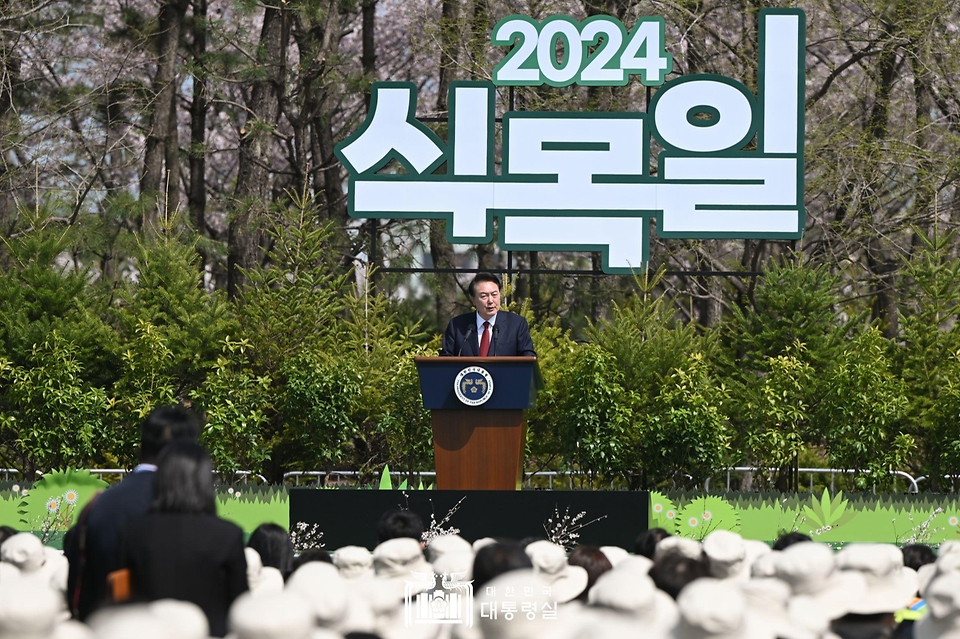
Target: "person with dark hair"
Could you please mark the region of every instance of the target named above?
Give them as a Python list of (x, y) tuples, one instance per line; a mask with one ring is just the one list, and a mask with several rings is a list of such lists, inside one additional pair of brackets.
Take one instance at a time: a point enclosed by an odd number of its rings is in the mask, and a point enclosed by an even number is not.
[(201, 431), (200, 419), (191, 409), (178, 405), (155, 407), (140, 426), (140, 463), (122, 481), (92, 499), (78, 517), (77, 523), (64, 538), (64, 553), (70, 563), (68, 579), (68, 602), (74, 614), (82, 621), (97, 609), (106, 598), (106, 576), (119, 568), (119, 533), (129, 519), (146, 513), (153, 499), (154, 480), (158, 455), (168, 442), (178, 439), (197, 440)]
[(601, 575), (613, 568), (612, 564), (604, 553), (597, 547), (580, 545), (573, 549), (568, 558), (568, 564), (574, 566), (579, 566), (583, 568), (587, 571), (588, 578), (587, 587), (575, 599), (586, 603), (589, 591), (593, 586)]
[(799, 532), (790, 532), (782, 535), (775, 541), (772, 547), (773, 551), (781, 551), (788, 547), (798, 543), (807, 542), (811, 541), (811, 537)]
[(901, 548), (905, 566), (914, 570), (918, 570), (921, 566), (937, 562), (937, 557), (932, 548), (924, 544), (915, 543), (906, 545)]
[(242, 529), (217, 517), (212, 463), (205, 449), (195, 442), (177, 441), (165, 447), (158, 460), (153, 505), (148, 513), (130, 520), (124, 528), (121, 539), (121, 565), (129, 570), (130, 593), (134, 601), (154, 601), (164, 599), (175, 599), (194, 603), (204, 611), (210, 625), (211, 636), (225, 636), (227, 616), (230, 606), (237, 597), (248, 589)]
[(0, 527), (0, 545), (9, 538), (18, 533), (14, 528), (4, 525)]
[(523, 568), (532, 568), (532, 562), (522, 546), (515, 542), (497, 542), (483, 547), (475, 554), (472, 571), (474, 592), (482, 592), (482, 587), (496, 577), (507, 572)]
[(327, 550), (320, 548), (310, 548), (301, 553), (293, 559), (291, 571), (291, 574), (303, 565), (312, 562), (320, 562), (334, 564), (333, 559)]
[(288, 532), (283, 527), (273, 523), (266, 523), (258, 526), (253, 532), (247, 542), (247, 546), (257, 551), (261, 558), (263, 566), (276, 568), (286, 577), (292, 571), (294, 556), (294, 548)]
[(491, 273), (480, 272), (471, 282), (467, 292), (476, 311), (460, 315), (451, 320), (443, 336), (441, 356), (536, 356), (526, 319), (519, 315), (500, 310), (501, 298), (501, 284), (499, 278)]
[(653, 528), (645, 531), (636, 538), (634, 545), (634, 551), (636, 555), (640, 555), (653, 560), (656, 546), (662, 539), (672, 536), (664, 528)]
[(662, 554), (655, 561), (649, 572), (649, 576), (658, 588), (669, 595), (675, 600), (686, 585), (697, 579), (710, 576), (709, 565), (705, 559), (693, 559), (685, 556), (679, 552), (670, 551)]
[(384, 513), (378, 522), (377, 527), (378, 544), (394, 538), (412, 538), (421, 543), (424, 530), (422, 519), (415, 512), (408, 510), (394, 509)]

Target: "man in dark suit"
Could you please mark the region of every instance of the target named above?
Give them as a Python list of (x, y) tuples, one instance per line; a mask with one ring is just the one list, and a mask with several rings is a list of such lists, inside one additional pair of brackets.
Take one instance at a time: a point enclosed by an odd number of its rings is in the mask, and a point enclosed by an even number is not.
[(79, 516), (77, 525), (68, 532), (64, 539), (64, 552), (70, 563), (68, 578), (68, 598), (70, 605), (80, 620), (84, 620), (103, 603), (107, 591), (106, 580), (108, 574), (120, 568), (120, 531), (129, 519), (146, 513), (153, 500), (153, 486), (157, 457), (168, 442), (178, 439), (196, 440), (200, 433), (200, 421), (195, 413), (181, 406), (163, 406), (153, 410), (140, 427), (141, 441), (140, 464), (121, 482), (95, 497)]
[(536, 356), (526, 320), (520, 315), (500, 310), (501, 286), (499, 278), (489, 273), (478, 273), (469, 286), (468, 293), (476, 311), (460, 315), (451, 320), (444, 334), (441, 352), (442, 356)]

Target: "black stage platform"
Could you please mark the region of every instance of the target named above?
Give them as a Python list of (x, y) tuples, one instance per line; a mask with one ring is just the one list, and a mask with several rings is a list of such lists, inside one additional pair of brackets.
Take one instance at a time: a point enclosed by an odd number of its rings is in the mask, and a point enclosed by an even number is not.
[(382, 514), (390, 509), (407, 508), (419, 514), (427, 528), (432, 512), (439, 522), (462, 497), (466, 497), (444, 528), (458, 527), (462, 536), (471, 542), (482, 537), (503, 537), (517, 539), (545, 536), (543, 524), (558, 510), (562, 516), (568, 507), (571, 516), (586, 512), (580, 523), (607, 516), (579, 531), (579, 543), (594, 545), (615, 545), (631, 551), (636, 536), (647, 528), (649, 499), (647, 491), (402, 491), (300, 488), (290, 490), (290, 529), (298, 522), (319, 525), (326, 548), (331, 550), (348, 545), (358, 545), (373, 549), (376, 545), (376, 524)]

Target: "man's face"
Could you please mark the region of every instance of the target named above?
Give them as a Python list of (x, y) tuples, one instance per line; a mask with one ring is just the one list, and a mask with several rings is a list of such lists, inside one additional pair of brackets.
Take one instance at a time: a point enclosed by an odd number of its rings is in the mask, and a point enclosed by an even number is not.
[(488, 320), (496, 314), (500, 308), (500, 292), (496, 283), (487, 281), (475, 283), (474, 290), (474, 294), (471, 300), (481, 318)]

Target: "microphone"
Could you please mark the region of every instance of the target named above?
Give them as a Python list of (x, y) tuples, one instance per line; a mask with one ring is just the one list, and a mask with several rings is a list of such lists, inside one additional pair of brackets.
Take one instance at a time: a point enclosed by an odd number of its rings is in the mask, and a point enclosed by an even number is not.
[(493, 350), (492, 356), (496, 356), (497, 339), (499, 331), (499, 326), (495, 323), (493, 327), (492, 344), (492, 352)]
[(467, 342), (471, 335), (475, 332), (476, 328), (476, 323), (471, 323), (468, 328), (465, 336), (458, 351), (457, 356), (461, 356), (463, 350)]

